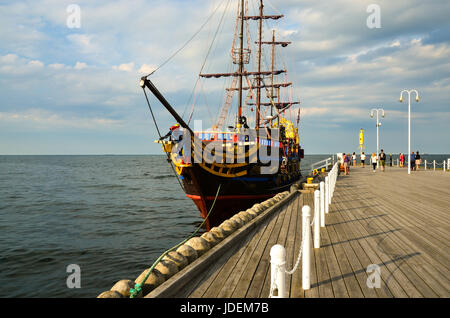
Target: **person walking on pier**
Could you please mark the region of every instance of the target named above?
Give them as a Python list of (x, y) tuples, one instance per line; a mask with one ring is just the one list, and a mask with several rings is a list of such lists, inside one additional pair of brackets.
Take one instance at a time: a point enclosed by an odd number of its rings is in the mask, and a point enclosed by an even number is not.
[(390, 167), (394, 166), (393, 165), (393, 157), (391, 152), (389, 156), (390, 162)]
[(400, 153), (400, 158), (399, 156), (400, 160), (400, 167), (403, 168), (405, 160), (405, 157), (403, 153)]
[(383, 151), (383, 149), (381, 149), (381, 151), (379, 155), (380, 164), (381, 170), (382, 171), (384, 172), (385, 171), (385, 167), (386, 155)]
[(419, 170), (421, 162), (421, 158), (419, 154), (419, 151), (417, 151), (415, 157), (415, 166), (417, 170)]
[(362, 152), (361, 157), (361, 166), (364, 168), (366, 156), (364, 153), (365, 152)]
[(353, 167), (356, 167), (356, 159), (357, 157), (355, 152), (354, 151), (352, 155)]
[(343, 162), (345, 175), (348, 175), (349, 174), (349, 170), (350, 158), (348, 154), (346, 155), (344, 152), (343, 157)]
[(373, 172), (376, 172), (377, 165), (377, 161), (378, 159), (376, 154), (374, 153), (373, 153), (370, 160), (373, 167)]
[(411, 167), (411, 171), (415, 171), (416, 170), (415, 163), (416, 162), (415, 159), (415, 155), (414, 150), (411, 154), (410, 163)]

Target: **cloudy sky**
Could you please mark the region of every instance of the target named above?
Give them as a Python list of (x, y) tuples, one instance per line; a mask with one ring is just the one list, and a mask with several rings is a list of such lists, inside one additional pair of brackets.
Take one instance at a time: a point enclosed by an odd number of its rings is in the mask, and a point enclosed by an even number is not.
[[(195, 98), (194, 119), (203, 119), (206, 127), (214, 121), (224, 100), (223, 89), (227, 83), (216, 79), (201, 82), (194, 88), (205, 58), (204, 72), (226, 72), (232, 69), (229, 53), (233, 37), (237, 0), (71, 0), (32, 0), (28, 1), (0, 1), (0, 154), (137, 154), (160, 153), (153, 141), (157, 136), (141, 89), (138, 85), (139, 78), (159, 65), (197, 33), (189, 44), (150, 78), (180, 113), (188, 114)], [(405, 152), (407, 148), (407, 102), (398, 103), (400, 90), (416, 88), (420, 94), (420, 103), (412, 102), (412, 147), (425, 153), (450, 153), (450, 1), (386, 0), (338, 0), (334, 1), (306, 0), (273, 0), (265, 2), (267, 14), (285, 14), (284, 20), (265, 23), (265, 36), (270, 36), (272, 29), (276, 29), (279, 39), (294, 42), (283, 51), (279, 63), (288, 68), (288, 78), (294, 85), (293, 95), (301, 100), (301, 144), (309, 154), (357, 151), (359, 128), (366, 130), (366, 152), (374, 152), (376, 144), (375, 120), (368, 116), (372, 108), (383, 108), (386, 113), (380, 132), (381, 144), (386, 152)], [(166, 132), (173, 120), (153, 98), (152, 105), (162, 131)], [(369, 28), (367, 24), (375, 12), (366, 9), (374, 3), (380, 8), (380, 28)], [(249, 10), (257, 9), (259, 1), (250, 0)], [(76, 8), (80, 9), (80, 26), (76, 25)]]

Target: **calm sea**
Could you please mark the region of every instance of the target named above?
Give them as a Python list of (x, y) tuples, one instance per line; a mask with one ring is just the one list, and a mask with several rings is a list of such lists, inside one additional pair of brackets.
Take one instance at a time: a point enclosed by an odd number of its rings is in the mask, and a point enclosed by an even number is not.
[[(135, 279), (140, 273), (151, 265), (162, 252), (183, 240), (193, 232), (202, 221), (194, 204), (184, 194), (176, 180), (164, 156), (0, 156), (0, 286), (0, 297), (95, 297), (103, 291), (108, 290), (120, 279)], [(70, 273), (65, 272), (69, 264), (78, 264), (81, 269), (81, 288), (69, 289), (65, 283)], [(328, 157), (328, 155), (309, 155), (303, 162), (304, 167)], [(430, 156), (441, 162), (450, 156)]]

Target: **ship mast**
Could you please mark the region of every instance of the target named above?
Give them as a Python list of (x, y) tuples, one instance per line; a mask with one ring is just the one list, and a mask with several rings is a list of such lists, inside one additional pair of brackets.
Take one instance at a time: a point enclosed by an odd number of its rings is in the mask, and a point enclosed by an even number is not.
[[(200, 73), (198, 77), (205, 78), (210, 78), (233, 77), (233, 83), (231, 87), (226, 89), (228, 93), (225, 104), (220, 113), (216, 128), (221, 128), (226, 118), (226, 115), (231, 104), (232, 92), (238, 90), (239, 94), (238, 109), (238, 115), (236, 128), (240, 128), (244, 122), (244, 117), (242, 116), (243, 98), (243, 91), (257, 89), (257, 96), (255, 104), (247, 103), (247, 105), (256, 105), (257, 108), (255, 128), (259, 129), (261, 125), (261, 121), (265, 125), (278, 117), (293, 105), (300, 104), (300, 102), (282, 102), (280, 99), (280, 89), (291, 86), (291, 82), (278, 83), (274, 83), (274, 77), (286, 72), (286, 70), (275, 70), (275, 46), (278, 45), (285, 47), (292, 42), (276, 41), (274, 30), (271, 42), (264, 42), (262, 28), (263, 20), (278, 20), (284, 17), (284, 15), (264, 15), (264, 7), (263, 0), (260, 0), (259, 15), (253, 16), (246, 14), (245, 0), (240, 0), (238, 8), (238, 16), (236, 20), (235, 33), (233, 44), (232, 52), (233, 63), (239, 65), (237, 72), (225, 73), (204, 74)], [(244, 65), (249, 64), (251, 52), (249, 43), (248, 48), (244, 48), (244, 23), (249, 20), (258, 21), (258, 40), (257, 71), (252, 73), (244, 69)], [(141, 78), (140, 86), (143, 88), (147, 87), (163, 105), (182, 127), (193, 133), (189, 127), (177, 113), (148, 78), (152, 74)], [(270, 71), (262, 71), (262, 44), (272, 45), (272, 66)], [(261, 119), (261, 106), (271, 106), (271, 118), (268, 120)], [(261, 104), (261, 89), (265, 89), (271, 87), (270, 96), (270, 103), (265, 102)], [(253, 84), (247, 79), (248, 83), (248, 87), (243, 87), (243, 77), (255, 76), (256, 82), (256, 87), (252, 87)], [(237, 50), (234, 47), (238, 26), (240, 26), (239, 34), (240, 46)], [(271, 76), (271, 84), (267, 85), (264, 81), (265, 76)], [(278, 97), (278, 103), (274, 102), (273, 97)], [(274, 107), (278, 115), (273, 116), (273, 112)], [(274, 89), (278, 90), (277, 96), (274, 96)], [(237, 80), (239, 83), (238, 88), (235, 88)], [(250, 41), (250, 34), (247, 39)]]
[(244, 59), (244, 0), (241, 0), (241, 11), (240, 16), (241, 20), (240, 29), (240, 33), (239, 37), (240, 41), (239, 62), (239, 90), (238, 115), (238, 127), (240, 127), (242, 114), (242, 108), (243, 91), (242, 89), (243, 85), (243, 81)]
[(259, 73), (257, 77), (257, 93), (256, 106), (257, 110), (256, 117), (256, 129), (259, 129), (260, 123), (260, 115), (261, 93), (261, 72), (262, 50), (262, 32), (263, 16), (264, 18), (263, 11), (264, 6), (263, 4), (263, 0), (260, 0), (259, 15), (260, 13), (258, 24), (259, 24), (258, 31), (258, 73)]
[[(256, 98), (255, 103), (257, 111), (256, 112), (255, 128), (259, 129), (263, 120), (261, 117), (261, 106), (271, 106), (273, 112), (273, 99), (271, 103), (262, 103), (261, 89), (272, 87), (272, 96), (274, 87), (279, 91), (280, 87), (288, 87), (293, 83), (286, 83), (278, 84), (274, 83), (274, 77), (286, 72), (286, 70), (275, 70), (275, 64), (273, 60), (271, 71), (263, 71), (262, 66), (263, 44), (272, 44), (272, 57), (274, 60), (274, 46), (277, 45), (287, 46), (291, 42), (275, 42), (275, 38), (268, 42), (263, 42), (263, 20), (277, 20), (284, 17), (284, 15), (264, 15), (264, 7), (263, 0), (260, 0), (259, 14), (252, 16), (246, 14), (245, 0), (240, 0), (238, 8), (240, 7), (240, 12), (238, 12), (239, 26), (239, 48), (235, 49), (233, 44), (232, 55), (234, 64), (238, 64), (238, 68), (237, 72), (227, 73), (199, 74), (200, 77), (205, 78), (235, 77), (238, 87), (234, 88), (234, 83), (231, 88), (227, 88), (227, 99), (220, 113), (216, 127), (219, 128), (223, 125), (228, 109), (230, 105), (233, 91), (238, 91), (238, 104), (237, 123), (236, 128), (241, 128), (243, 121), (242, 111), (243, 105), (243, 90), (256, 89)], [(244, 48), (244, 22), (249, 20), (258, 21), (258, 41), (255, 43), (258, 45), (257, 62), (257, 72), (250, 72), (245, 69), (244, 65), (249, 63), (250, 55), (250, 48)], [(248, 88), (243, 86), (243, 77), (255, 76), (256, 86), (252, 87), (251, 83)], [(294, 103), (283, 103), (279, 101), (275, 106), (277, 109), (289, 107)], [(264, 83), (264, 76), (272, 76), (272, 83), (268, 85)]]
[[(276, 117), (279, 123), (279, 115), (286, 110), (292, 106), (300, 104), (301, 103), (296, 101), (286, 102), (282, 102), (280, 96), (281, 96), (280, 92), (281, 88), (285, 88), (291, 86), (292, 82), (275, 83), (275, 77), (283, 72), (275, 71), (276, 63), (276, 57), (275, 50), (277, 45), (284, 47), (288, 46), (292, 42), (280, 41), (276, 41), (275, 30), (273, 30), (272, 37), (271, 41), (260, 41), (255, 43), (258, 44), (272, 45), (272, 50), (271, 71), (267, 72), (257, 72), (254, 74), (267, 75), (271, 75), (271, 84), (269, 85), (265, 84), (263, 80), (261, 85), (255, 88), (272, 88), (268, 92), (267, 96), (271, 101), (263, 103), (259, 102), (259, 106), (267, 106), (271, 107), (271, 120), (264, 120), (264, 124), (273, 121)], [(267, 16), (263, 18), (279, 18), (279, 16)], [(250, 103), (249, 105), (258, 105), (258, 101), (254, 104)], [(274, 107), (277, 113), (274, 117)], [(253, 19), (260, 18), (258, 17), (253, 17)]]
[[(274, 71), (275, 55), (275, 43), (274, 45), (275, 39), (275, 30), (273, 30), (272, 37), (272, 43), (273, 41), (272, 48), (272, 63), (271, 68), (272, 66), (272, 72)], [(271, 85), (272, 83), (271, 91), (271, 95), (270, 97), (273, 101), (274, 95), (274, 86), (273, 88), (274, 80), (274, 74), (272, 74), (271, 79)], [(271, 105), (271, 118), (273, 115), (273, 105)]]

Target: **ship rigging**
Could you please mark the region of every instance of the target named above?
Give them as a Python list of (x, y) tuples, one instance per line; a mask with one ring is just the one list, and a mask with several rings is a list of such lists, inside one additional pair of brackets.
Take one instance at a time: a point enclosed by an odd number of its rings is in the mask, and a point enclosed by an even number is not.
[[(163, 140), (158, 129), (163, 150), (173, 167), (187, 196), (192, 199), (200, 211), (203, 218), (208, 218), (206, 224), (208, 229), (219, 224), (225, 219), (254, 204), (287, 189), (301, 178), (300, 163), (304, 153), (299, 144), (298, 126), (300, 121), (300, 100), (293, 98), (293, 83), (287, 80), (287, 67), (281, 68), (277, 66), (277, 47), (286, 48), (292, 42), (276, 40), (276, 31), (272, 29), (270, 41), (264, 39), (263, 26), (264, 22), (281, 20), (285, 15), (266, 15), (264, 11), (264, 0), (258, 0), (258, 11), (250, 16), (249, 9), (249, 0), (239, 0), (235, 22), (235, 30), (230, 53), (234, 70), (224, 73), (204, 73), (204, 61), (196, 83), (203, 79), (232, 79), (228, 86), (224, 91), (225, 97), (217, 118), (208, 130), (196, 130), (189, 127), (194, 111), (193, 107), (186, 122), (177, 112), (149, 78), (152, 74), (142, 77), (140, 84), (144, 91), (155, 125), (157, 124), (146, 93), (146, 88), (154, 95), (178, 123), (183, 131), (182, 139)], [(235, 116), (230, 116), (230, 110), (237, 91), (237, 111)], [(264, 62), (265, 48), (270, 50), (271, 61), (269, 66)], [(256, 22), (256, 41), (251, 41), (251, 24)], [(290, 99), (283, 93), (284, 89), (291, 89)], [(284, 75), (284, 81), (278, 81), (279, 75)], [(296, 117), (296, 126), (293, 122), (292, 117)], [(232, 1), (228, 0), (225, 10)], [(297, 112), (293, 111), (293, 107), (298, 107)], [(211, 50), (210, 45), (207, 56)]]

